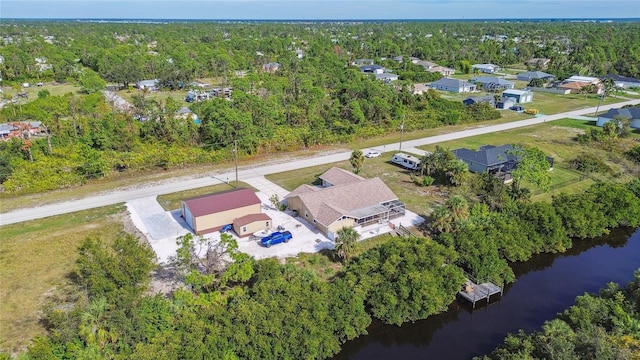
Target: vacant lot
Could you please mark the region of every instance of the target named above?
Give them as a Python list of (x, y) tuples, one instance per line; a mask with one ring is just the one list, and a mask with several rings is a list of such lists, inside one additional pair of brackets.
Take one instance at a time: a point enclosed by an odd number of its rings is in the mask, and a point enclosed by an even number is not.
[(113, 206), (21, 223), (2, 227), (0, 246), (0, 327), (0, 349), (9, 352), (23, 349), (34, 336), (45, 333), (45, 329), (39, 321), (43, 306), (54, 301), (59, 304), (64, 302), (64, 296), (60, 290), (69, 283), (68, 276), (73, 269), (78, 247), (87, 237), (97, 237), (106, 242), (112, 242), (118, 234), (124, 230), (123, 220), (127, 214), (123, 206)]
[[(21, 101), (24, 105), (24, 103), (38, 98), (38, 92), (45, 90), (49, 91), (50, 95), (57, 96), (64, 95), (68, 93), (76, 93), (80, 91), (80, 87), (74, 84), (68, 83), (61, 84), (53, 83), (43, 83), (43, 86), (36, 86), (34, 85), (27, 88), (23, 88), (21, 92), (26, 92), (28, 95), (28, 99), (22, 99)], [(2, 89), (5, 94), (12, 96), (16, 95), (18, 91), (10, 87), (5, 86)]]

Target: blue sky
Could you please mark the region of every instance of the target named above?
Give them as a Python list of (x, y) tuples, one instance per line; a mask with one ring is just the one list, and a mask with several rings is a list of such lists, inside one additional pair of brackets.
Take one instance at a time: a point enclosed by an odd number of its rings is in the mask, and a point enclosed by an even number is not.
[(431, 19), (536, 18), (640, 18), (640, 0), (438, 0), (400, 0), (396, 1), (386, 0), (369, 1), (361, 0), (200, 0), (127, 0), (0, 0), (0, 18), (111, 18), (156, 19), (317, 19)]

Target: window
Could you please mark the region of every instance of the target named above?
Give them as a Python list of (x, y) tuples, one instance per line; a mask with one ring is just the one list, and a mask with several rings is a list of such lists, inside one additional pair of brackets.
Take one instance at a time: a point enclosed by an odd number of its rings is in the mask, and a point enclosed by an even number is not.
[(266, 221), (265, 225), (267, 226), (265, 227), (269, 227), (270, 225), (269, 221)]
[(313, 222), (314, 224), (317, 223), (316, 219), (314, 219)]
[(247, 227), (245, 226), (242, 227), (242, 232), (247, 232)]

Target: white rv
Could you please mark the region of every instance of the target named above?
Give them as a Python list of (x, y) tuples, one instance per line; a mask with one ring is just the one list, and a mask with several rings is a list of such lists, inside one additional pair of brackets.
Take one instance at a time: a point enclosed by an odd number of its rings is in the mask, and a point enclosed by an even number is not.
[(402, 153), (395, 153), (392, 158), (392, 162), (410, 170), (416, 170), (420, 169), (420, 161), (417, 157), (410, 155)]

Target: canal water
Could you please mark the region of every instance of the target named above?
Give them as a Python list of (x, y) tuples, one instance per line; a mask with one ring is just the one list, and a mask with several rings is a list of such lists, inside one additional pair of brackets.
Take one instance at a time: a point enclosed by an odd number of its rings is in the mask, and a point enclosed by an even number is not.
[(518, 281), (506, 287), (502, 299), (479, 309), (477, 302), (475, 311), (457, 302), (451, 305), (447, 312), (413, 323), (407, 323), (399, 327), (374, 321), (368, 329), (369, 334), (343, 344), (343, 350), (333, 358), (339, 360), (406, 359), (468, 359), (490, 353), (496, 346), (500, 345), (507, 334), (516, 332), (520, 329), (527, 331), (539, 330), (545, 321), (553, 319), (557, 314), (574, 303), (576, 297), (586, 292), (595, 293), (609, 282), (615, 282), (623, 286), (633, 279), (633, 272), (640, 268), (640, 229), (620, 228), (601, 238), (589, 240), (576, 240), (572, 249), (563, 254), (539, 254), (527, 262), (511, 264)]

